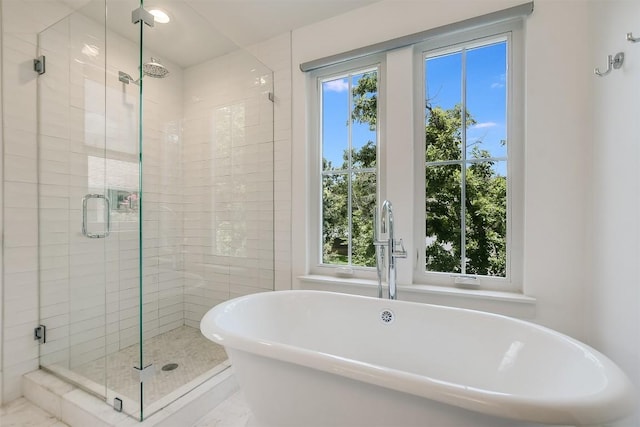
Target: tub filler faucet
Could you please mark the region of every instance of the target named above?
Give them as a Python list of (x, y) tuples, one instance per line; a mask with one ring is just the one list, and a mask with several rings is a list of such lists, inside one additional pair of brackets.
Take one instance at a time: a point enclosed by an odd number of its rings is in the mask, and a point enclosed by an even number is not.
[[(377, 219), (377, 215), (374, 215), (374, 243), (376, 251), (376, 266), (378, 281), (378, 297), (383, 298), (382, 281), (382, 271), (384, 267), (386, 258), (387, 264), (387, 272), (386, 276), (389, 290), (389, 299), (397, 299), (396, 276), (397, 276), (396, 267), (396, 259), (401, 258), (406, 258), (407, 254), (402, 239), (396, 241), (394, 238), (394, 224), (392, 203), (388, 200), (385, 200), (382, 205), (379, 224)], [(381, 240), (379, 235), (383, 235), (386, 239)]]

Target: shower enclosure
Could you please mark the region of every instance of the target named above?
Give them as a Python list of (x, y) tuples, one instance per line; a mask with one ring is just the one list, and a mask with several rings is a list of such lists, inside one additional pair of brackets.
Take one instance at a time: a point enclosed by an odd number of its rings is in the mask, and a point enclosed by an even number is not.
[[(186, 1), (91, 0), (39, 34), (38, 123), (39, 256), (41, 367), (105, 399), (105, 403), (142, 420), (228, 367), (224, 350), (201, 336), (198, 324), (203, 314), (215, 304), (242, 294), (274, 290), (273, 218), (273, 71), (223, 36)], [(164, 11), (171, 22), (161, 23), (151, 12), (153, 8)]]

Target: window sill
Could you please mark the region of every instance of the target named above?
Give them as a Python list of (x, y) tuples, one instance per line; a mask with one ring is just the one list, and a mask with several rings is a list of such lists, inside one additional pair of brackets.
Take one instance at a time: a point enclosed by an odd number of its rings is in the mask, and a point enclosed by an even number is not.
[[(535, 318), (536, 304), (536, 298), (517, 293), (482, 290), (474, 290), (426, 285), (398, 285), (398, 299), (408, 301), (484, 311), (518, 318), (531, 319)], [(377, 295), (377, 281), (373, 280), (346, 278), (316, 275), (298, 276), (301, 289), (322, 290), (376, 297)]]

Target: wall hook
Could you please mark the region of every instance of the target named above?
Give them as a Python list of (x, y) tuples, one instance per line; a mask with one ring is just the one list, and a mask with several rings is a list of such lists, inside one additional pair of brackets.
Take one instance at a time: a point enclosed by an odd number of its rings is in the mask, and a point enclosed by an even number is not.
[(630, 42), (635, 43), (640, 42), (640, 37), (638, 38), (634, 38), (632, 32), (628, 32), (626, 35), (626, 40)]
[(594, 69), (594, 74), (595, 74), (601, 77), (608, 75), (613, 69), (617, 69), (621, 68), (624, 61), (624, 53), (620, 52), (613, 56), (608, 54), (608, 63), (606, 71), (602, 72), (597, 68)]

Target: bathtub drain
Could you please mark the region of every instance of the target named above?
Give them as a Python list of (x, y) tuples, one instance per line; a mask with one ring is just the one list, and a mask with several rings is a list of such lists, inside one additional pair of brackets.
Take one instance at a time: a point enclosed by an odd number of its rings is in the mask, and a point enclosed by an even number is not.
[(394, 318), (394, 314), (391, 310), (385, 309), (380, 314), (380, 318), (384, 323), (389, 324), (393, 322)]

